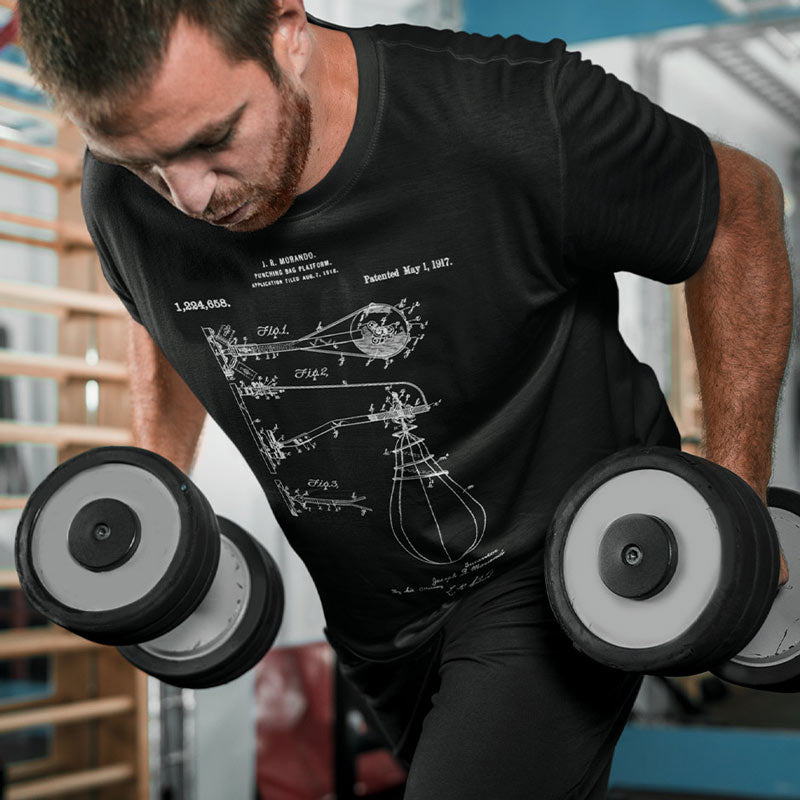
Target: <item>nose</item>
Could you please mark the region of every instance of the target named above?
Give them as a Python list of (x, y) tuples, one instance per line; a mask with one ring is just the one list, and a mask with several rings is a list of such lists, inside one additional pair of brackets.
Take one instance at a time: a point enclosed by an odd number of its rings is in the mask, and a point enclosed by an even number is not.
[(178, 209), (191, 216), (200, 216), (205, 211), (215, 190), (217, 178), (215, 172), (209, 168), (198, 159), (182, 161), (159, 169), (161, 176), (169, 191), (173, 202)]

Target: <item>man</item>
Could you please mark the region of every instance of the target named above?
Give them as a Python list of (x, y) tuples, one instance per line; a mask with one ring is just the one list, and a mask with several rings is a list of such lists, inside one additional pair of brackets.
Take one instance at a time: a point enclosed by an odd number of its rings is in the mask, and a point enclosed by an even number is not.
[(302, 1), (97, 0), (22, 0), (22, 33), (33, 71), (87, 138), (83, 207), (107, 279), (132, 314), (132, 370), (137, 444), (158, 451), (188, 471), (206, 409), (219, 422), (258, 476), (282, 529), (311, 572), (325, 609), (328, 636), (347, 674), (367, 697), (398, 757), (409, 766), (408, 799), (604, 797), (614, 748), (642, 678), (597, 665), (574, 650), (553, 619), (543, 586), (542, 546), (553, 510), (574, 481), (604, 456), (635, 443), (681, 445), (652, 369), (634, 359), (618, 332), (616, 270), (628, 270), (668, 284), (684, 280), (706, 414), (707, 456), (744, 476), (764, 499), (770, 472), (776, 406), (792, 330), (792, 287), (782, 228), (782, 189), (772, 169), (657, 107), (556, 39), (546, 43), (395, 25), (349, 30), (306, 17)]

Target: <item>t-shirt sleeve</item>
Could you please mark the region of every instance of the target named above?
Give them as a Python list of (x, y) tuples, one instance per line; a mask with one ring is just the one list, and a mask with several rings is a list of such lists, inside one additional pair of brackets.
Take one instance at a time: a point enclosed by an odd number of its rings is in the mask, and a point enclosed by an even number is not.
[(584, 275), (600, 272), (627, 271), (668, 284), (683, 282), (703, 265), (714, 237), (719, 209), (719, 179), (716, 158), (708, 136), (696, 126), (668, 112), (577, 52), (564, 51), (553, 65), (552, 100), (559, 141), (563, 269), (567, 281), (577, 282)]
[(107, 282), (111, 288), (123, 303), (132, 318), (141, 325), (145, 324), (140, 315), (137, 307), (129, 291), (120, 277), (118, 272), (106, 252), (105, 248), (102, 244), (102, 239), (92, 234), (92, 238), (95, 244), (97, 250), (102, 271)]
[(93, 243), (97, 251), (102, 272), (108, 284), (124, 305), (133, 319), (140, 324), (144, 325), (139, 311), (131, 294), (114, 263), (109, 253), (95, 214), (95, 194), (90, 187), (90, 181), (86, 181), (86, 171), (84, 171), (84, 182), (81, 193), (81, 199), (84, 218)]

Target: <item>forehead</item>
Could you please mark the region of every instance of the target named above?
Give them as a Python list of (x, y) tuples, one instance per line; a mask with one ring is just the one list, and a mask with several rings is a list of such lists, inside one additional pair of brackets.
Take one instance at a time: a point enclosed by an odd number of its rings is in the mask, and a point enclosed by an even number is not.
[(120, 99), (99, 119), (92, 119), (88, 114), (82, 115), (79, 110), (71, 115), (90, 142), (102, 142), (105, 147), (117, 149), (138, 144), (169, 148), (169, 144), (213, 122), (223, 120), (233, 112), (253, 90), (253, 86), (271, 82), (261, 65), (252, 61), (236, 62), (229, 58), (217, 40), (203, 29), (179, 19), (172, 33), (163, 61), (147, 83), (129, 96)]

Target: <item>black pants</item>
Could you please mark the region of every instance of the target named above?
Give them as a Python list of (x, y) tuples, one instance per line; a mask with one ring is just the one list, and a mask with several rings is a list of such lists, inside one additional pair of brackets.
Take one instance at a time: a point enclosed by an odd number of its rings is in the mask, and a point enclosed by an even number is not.
[(395, 756), (410, 769), (405, 800), (598, 800), (605, 797), (614, 748), (627, 720), (643, 678), (600, 665), (576, 651), (555, 620), (549, 606), (543, 576), (531, 569), (516, 569), (464, 598), (436, 636), (411, 654), (385, 661), (366, 660), (335, 644), (344, 676), (361, 691), (390, 742)]

